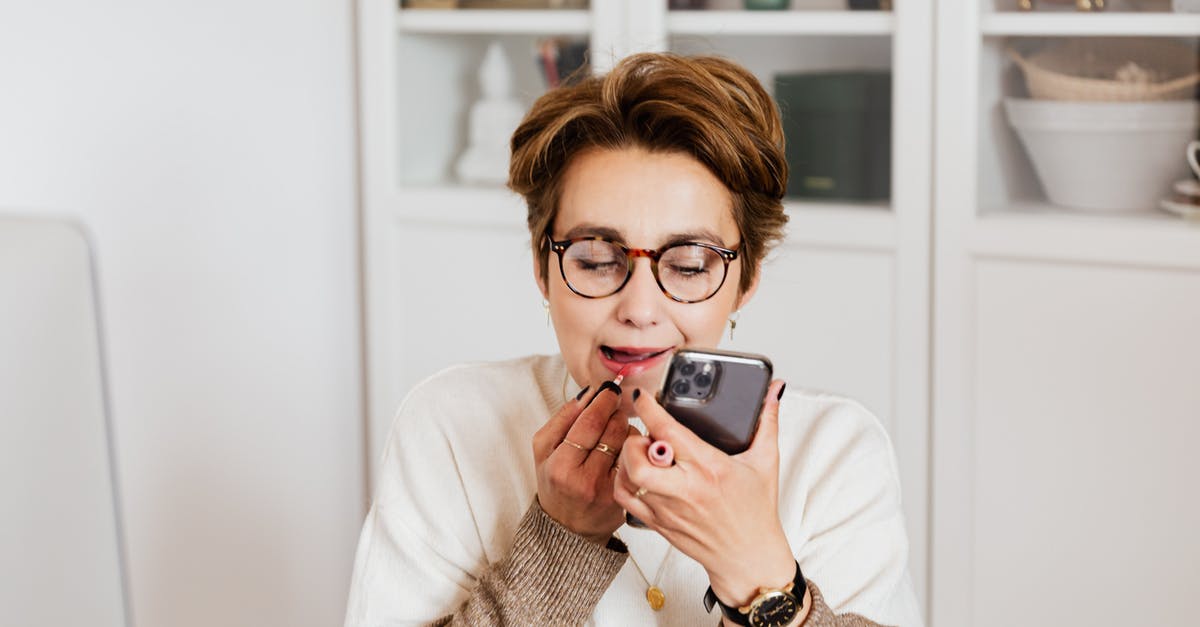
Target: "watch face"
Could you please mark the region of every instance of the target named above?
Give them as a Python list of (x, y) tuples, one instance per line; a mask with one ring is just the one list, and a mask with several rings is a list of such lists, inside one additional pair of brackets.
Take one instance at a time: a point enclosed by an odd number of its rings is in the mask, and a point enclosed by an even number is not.
[(799, 604), (793, 595), (782, 592), (776, 592), (763, 599), (752, 608), (749, 614), (750, 624), (754, 627), (784, 627), (795, 617), (799, 609)]

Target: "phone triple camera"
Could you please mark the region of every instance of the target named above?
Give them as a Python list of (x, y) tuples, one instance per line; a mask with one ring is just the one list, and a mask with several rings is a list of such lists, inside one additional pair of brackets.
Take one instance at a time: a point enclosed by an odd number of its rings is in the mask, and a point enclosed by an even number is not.
[(672, 370), (669, 375), (669, 379), (667, 388), (676, 399), (702, 402), (711, 397), (715, 389), (714, 385), (720, 370), (720, 364), (712, 361), (697, 359), (689, 359)]

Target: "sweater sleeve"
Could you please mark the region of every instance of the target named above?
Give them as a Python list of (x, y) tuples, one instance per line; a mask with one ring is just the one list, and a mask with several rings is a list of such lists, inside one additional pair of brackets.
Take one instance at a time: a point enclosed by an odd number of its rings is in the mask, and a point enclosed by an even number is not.
[(603, 548), (566, 529), (547, 515), (535, 500), (519, 525), (511, 553), (482, 574), (472, 594), (455, 612), (436, 621), (434, 625), (579, 625), (586, 621), (624, 563), (627, 553), (625, 546), (615, 537)]
[(809, 581), (808, 585), (812, 601), (812, 606), (802, 627), (880, 627), (880, 625), (860, 615), (851, 613), (837, 614), (829, 607), (819, 589), (813, 582)]

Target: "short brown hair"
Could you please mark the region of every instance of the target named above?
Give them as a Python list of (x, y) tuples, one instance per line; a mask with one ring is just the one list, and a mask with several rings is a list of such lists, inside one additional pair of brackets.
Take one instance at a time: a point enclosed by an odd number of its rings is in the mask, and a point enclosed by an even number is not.
[(549, 248), (544, 235), (556, 216), (564, 172), (574, 156), (588, 149), (640, 148), (653, 152), (677, 152), (689, 155), (705, 165), (731, 192), (733, 217), (742, 237), (741, 252), (743, 260), (739, 289), (743, 292), (749, 287), (765, 254), (781, 239), (787, 218), (782, 205), (788, 174), (780, 115), (774, 102), (752, 73), (734, 62), (715, 56), (683, 56), (667, 53), (643, 53), (626, 57), (606, 75), (589, 77), (571, 85), (552, 89), (538, 99), (512, 136), (508, 187), (524, 197), (528, 208), (527, 220), (543, 281), (547, 276)]

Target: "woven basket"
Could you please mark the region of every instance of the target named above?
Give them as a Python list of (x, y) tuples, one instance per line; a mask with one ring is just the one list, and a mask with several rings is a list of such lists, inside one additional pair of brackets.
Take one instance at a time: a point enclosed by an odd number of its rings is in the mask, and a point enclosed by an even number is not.
[[(1158, 39), (1122, 38), (1086, 38), (1072, 40), (1040, 50), (1026, 57), (1010, 47), (1007, 54), (1022, 68), (1030, 94), (1037, 99), (1085, 101), (1134, 101), (1191, 99), (1200, 80), (1200, 73), (1197, 69), (1197, 52), (1190, 47), (1174, 41)], [(1149, 73), (1149, 80), (1118, 80), (1119, 71), (1128, 74)]]

